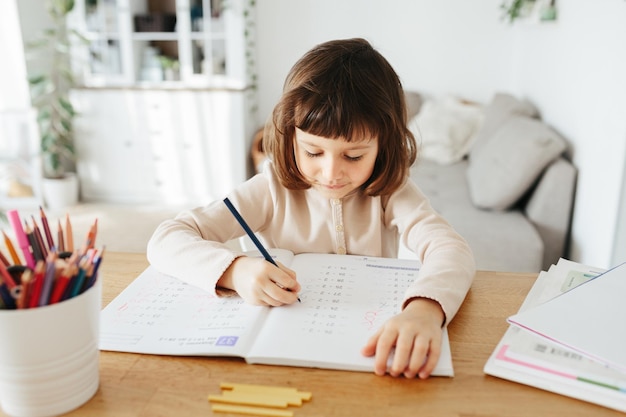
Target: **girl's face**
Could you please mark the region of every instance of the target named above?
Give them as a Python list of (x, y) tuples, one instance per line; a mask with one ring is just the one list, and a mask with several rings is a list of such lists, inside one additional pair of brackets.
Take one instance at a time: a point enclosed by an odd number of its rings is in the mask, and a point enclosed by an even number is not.
[(317, 190), (328, 198), (341, 198), (362, 186), (370, 177), (373, 171), (378, 151), (378, 139), (367, 137), (358, 142), (347, 142), (341, 139), (332, 139), (313, 135), (296, 128), (294, 151), (298, 168), (307, 181)]

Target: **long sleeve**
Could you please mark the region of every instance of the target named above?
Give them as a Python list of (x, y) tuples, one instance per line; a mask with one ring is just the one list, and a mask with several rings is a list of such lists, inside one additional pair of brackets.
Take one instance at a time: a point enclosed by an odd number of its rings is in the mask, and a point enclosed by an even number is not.
[[(233, 250), (226, 242), (244, 235), (244, 231), (220, 198), (206, 206), (180, 212), (174, 219), (164, 221), (158, 226), (147, 245), (147, 256), (150, 263), (162, 272), (209, 291), (215, 292), (217, 282), (227, 268), (241, 253)], [(272, 217), (270, 199), (266, 177), (258, 175), (243, 184), (230, 194), (229, 198), (255, 230)]]
[(468, 244), (452, 227), (446, 220), (433, 210), (429, 202), (415, 184), (409, 181), (403, 188), (390, 199), (385, 214), (391, 224), (396, 225), (400, 231), (402, 243), (416, 254), (422, 263), (417, 280), (405, 292), (405, 303), (412, 298), (419, 297), (431, 298), (439, 303), (444, 311), (447, 324), (455, 316), (471, 285), (475, 274), (475, 262), (473, 254)]
[[(397, 257), (399, 241), (417, 254), (422, 264), (417, 280), (406, 291), (404, 303), (415, 297), (426, 297), (439, 301), (449, 322), (456, 314), (472, 282), (475, 270), (473, 255), (464, 239), (436, 212), (415, 184), (410, 180), (399, 190), (388, 198), (370, 197), (357, 192), (340, 199), (327, 200), (314, 189), (298, 191), (288, 190), (281, 186), (273, 172), (271, 164), (267, 164), (264, 171), (239, 186), (228, 196), (248, 224), (267, 248), (278, 248), (290, 250), (295, 254), (307, 252), (348, 254), (383, 257)], [(246, 234), (220, 198), (206, 206), (185, 211), (158, 226), (148, 244), (148, 261), (160, 271), (214, 293), (218, 280), (231, 263), (242, 253), (231, 248), (224, 243)]]

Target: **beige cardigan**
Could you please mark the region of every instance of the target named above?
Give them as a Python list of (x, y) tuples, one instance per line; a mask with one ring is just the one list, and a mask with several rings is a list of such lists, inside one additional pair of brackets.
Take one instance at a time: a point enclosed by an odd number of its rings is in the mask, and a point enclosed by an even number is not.
[[(447, 323), (455, 316), (472, 282), (475, 271), (474, 258), (468, 245), (439, 214), (434, 211), (426, 198), (411, 180), (388, 198), (370, 197), (355, 192), (341, 199), (328, 200), (313, 189), (302, 191), (286, 190), (276, 179), (271, 163), (266, 163), (263, 171), (236, 188), (228, 197), (267, 248), (284, 248), (296, 253), (308, 252), (349, 254), (384, 257), (397, 257), (399, 241), (418, 255), (422, 263), (417, 279), (406, 291), (403, 305), (413, 297), (425, 297), (438, 301), (443, 308)], [(229, 248), (223, 243), (246, 234), (220, 198), (207, 206), (185, 211), (159, 225), (148, 243), (147, 254), (149, 262), (160, 271), (211, 292), (216, 292), (216, 283), (233, 260), (242, 254)]]

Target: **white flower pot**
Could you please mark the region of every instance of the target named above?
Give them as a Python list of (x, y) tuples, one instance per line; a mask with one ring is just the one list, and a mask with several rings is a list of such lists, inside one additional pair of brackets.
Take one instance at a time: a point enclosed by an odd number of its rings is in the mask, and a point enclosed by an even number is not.
[(44, 178), (42, 181), (42, 191), (46, 207), (54, 211), (60, 211), (72, 205), (76, 205), (78, 201), (79, 189), (78, 178), (75, 173), (66, 173), (64, 178), (58, 179)]

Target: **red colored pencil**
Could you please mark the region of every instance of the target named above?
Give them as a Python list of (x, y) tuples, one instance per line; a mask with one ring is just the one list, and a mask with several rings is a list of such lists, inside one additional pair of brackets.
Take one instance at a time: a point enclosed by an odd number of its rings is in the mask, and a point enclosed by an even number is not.
[(11, 266), (11, 263), (9, 261), (2, 252), (1, 250), (0, 253), (0, 262), (2, 262), (6, 267)]
[(45, 261), (40, 260), (36, 264), (34, 272), (33, 280), (31, 285), (32, 289), (29, 295), (28, 305), (30, 309), (31, 308), (38, 307), (41, 294), (43, 286), (45, 276), (46, 266)]
[(0, 262), (0, 274), (2, 277), (0, 281), (4, 281), (9, 289), (12, 289), (17, 285), (15, 281), (11, 275), (8, 271), (6, 265), (5, 267), (4, 263)]
[(29, 307), (28, 304), (29, 299), (32, 288), (32, 282), (33, 274), (31, 269), (26, 269), (23, 273), (21, 279), (21, 291), (16, 303), (18, 309), (27, 308)]
[(50, 300), (50, 305), (61, 301), (72, 278), (76, 274), (77, 270), (77, 266), (72, 263), (66, 266), (63, 270), (61, 274), (56, 281), (54, 286)]
[(42, 207), (40, 205), (40, 216), (42, 224), (46, 238), (48, 246), (50, 250), (54, 247), (54, 243), (52, 235), (49, 226), (47, 218), (44, 211)]

